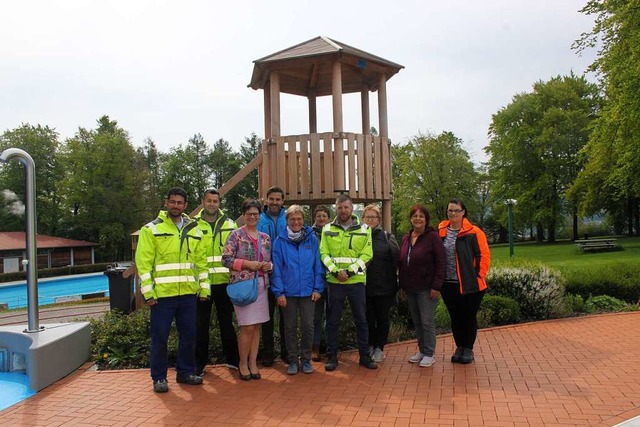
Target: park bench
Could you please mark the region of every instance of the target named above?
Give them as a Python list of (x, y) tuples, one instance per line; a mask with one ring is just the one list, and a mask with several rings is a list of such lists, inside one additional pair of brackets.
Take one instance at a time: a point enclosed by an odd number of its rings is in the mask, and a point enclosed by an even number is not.
[(574, 242), (577, 248), (583, 251), (602, 251), (613, 250), (618, 247), (617, 238), (599, 238), (597, 239), (591, 239), (577, 240)]

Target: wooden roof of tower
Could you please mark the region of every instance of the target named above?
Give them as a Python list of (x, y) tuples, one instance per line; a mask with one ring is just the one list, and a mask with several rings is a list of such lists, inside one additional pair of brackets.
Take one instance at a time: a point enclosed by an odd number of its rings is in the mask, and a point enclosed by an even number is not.
[(269, 71), (278, 70), (280, 74), (280, 91), (284, 93), (306, 96), (312, 92), (317, 96), (326, 96), (332, 94), (332, 61), (338, 56), (343, 66), (342, 73), (342, 93), (348, 93), (361, 92), (363, 83), (367, 85), (370, 91), (377, 91), (379, 83), (379, 74), (384, 73), (387, 80), (401, 70), (403, 66), (332, 39), (320, 36), (254, 61), (254, 67), (251, 81), (248, 86), (256, 90), (264, 89), (269, 77)]

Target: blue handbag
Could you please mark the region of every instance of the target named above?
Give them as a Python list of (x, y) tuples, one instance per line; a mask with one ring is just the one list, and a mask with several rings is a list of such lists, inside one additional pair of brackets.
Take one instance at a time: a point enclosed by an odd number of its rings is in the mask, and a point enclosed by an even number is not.
[[(237, 306), (246, 306), (256, 301), (258, 296), (258, 272), (255, 272), (254, 278), (227, 285), (227, 293), (232, 303)], [(260, 235), (258, 232), (258, 252), (260, 249)]]
[(227, 286), (227, 293), (232, 303), (237, 306), (246, 306), (256, 301), (258, 296), (258, 289), (257, 278), (254, 277), (253, 279), (236, 282)]

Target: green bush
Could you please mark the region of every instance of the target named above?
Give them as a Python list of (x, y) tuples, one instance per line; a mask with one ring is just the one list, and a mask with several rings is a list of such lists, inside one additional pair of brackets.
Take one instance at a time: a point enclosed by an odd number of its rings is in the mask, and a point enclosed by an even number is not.
[(640, 299), (640, 264), (617, 263), (604, 266), (595, 266), (573, 270), (568, 269), (565, 273), (566, 281), (566, 288), (567, 292), (582, 296), (585, 300), (591, 296), (602, 295), (608, 295), (630, 303), (637, 303)]
[(565, 292), (563, 276), (558, 271), (550, 268), (538, 262), (520, 261), (495, 267), (489, 271), (487, 278), (490, 294), (506, 296), (518, 302), (523, 319), (534, 320), (546, 319), (556, 317), (563, 313), (564, 305), (563, 297)]
[[(145, 368), (149, 366), (150, 330), (149, 326), (150, 314), (148, 307), (144, 307), (127, 316), (116, 310), (108, 312), (100, 319), (91, 319), (92, 339), (91, 351), (92, 357), (100, 369)], [(175, 344), (173, 350), (175, 352)]]
[(437, 305), (435, 313), (435, 324), (437, 329), (450, 329), (451, 325), (451, 321), (449, 313), (441, 297)]
[(566, 311), (565, 309), (566, 314), (576, 313), (580, 313), (585, 311), (585, 303), (584, 298), (580, 295), (575, 295), (570, 293), (566, 293), (564, 298)]
[(483, 299), (480, 308), (478, 316), (484, 320), (488, 324), (497, 326), (518, 323), (520, 320), (520, 309), (518, 304), (514, 299), (504, 296), (487, 294)]
[(621, 300), (607, 295), (597, 295), (599, 296), (594, 296), (588, 299), (585, 304), (585, 311), (588, 313), (605, 313), (610, 312), (633, 311), (639, 308), (636, 306), (632, 306)]

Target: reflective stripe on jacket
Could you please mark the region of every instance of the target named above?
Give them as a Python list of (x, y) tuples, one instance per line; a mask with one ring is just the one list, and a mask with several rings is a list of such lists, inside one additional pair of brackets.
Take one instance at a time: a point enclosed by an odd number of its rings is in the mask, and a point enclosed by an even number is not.
[(197, 222), (183, 214), (184, 225), (180, 231), (171, 219), (167, 216), (166, 211), (161, 211), (157, 219), (147, 224), (141, 228), (135, 257), (136, 265), (141, 282), (141, 291), (145, 299), (169, 297), (193, 294), (197, 294), (201, 297), (206, 297), (210, 295), (210, 287), (208, 279), (208, 272), (201, 231), (197, 227)]
[[(482, 291), (488, 288), (485, 279), (488, 272), (490, 264), (490, 253), (488, 244), (485, 233), (480, 229), (472, 224), (468, 219), (463, 218), (462, 226), (457, 237), (455, 247), (455, 254), (457, 275), (460, 285), (460, 291), (462, 295)], [(449, 219), (439, 223), (439, 235), (442, 240), (446, 239), (447, 229), (450, 223)]]
[[(326, 278), (328, 283), (341, 283), (345, 284), (360, 283), (366, 283), (366, 266), (373, 256), (371, 229), (365, 224), (361, 224), (357, 216), (352, 215), (352, 225), (346, 230), (339, 225), (337, 218), (331, 223), (326, 224), (323, 228), (320, 246), (320, 257), (327, 270)], [(336, 276), (340, 270), (346, 270), (350, 277), (344, 282), (339, 282)]]
[(194, 218), (198, 223), (198, 228), (202, 231), (203, 237), (205, 254), (207, 261), (210, 285), (229, 284), (229, 269), (222, 264), (222, 255), (225, 244), (230, 233), (237, 228), (236, 222), (227, 217), (223, 211), (219, 210), (218, 216), (212, 228), (211, 224), (202, 218), (203, 209)]

